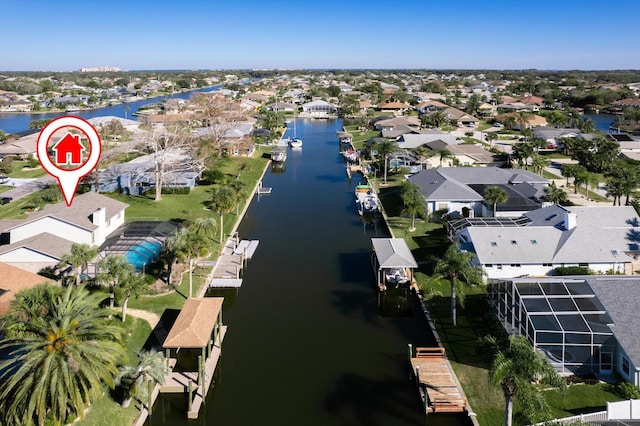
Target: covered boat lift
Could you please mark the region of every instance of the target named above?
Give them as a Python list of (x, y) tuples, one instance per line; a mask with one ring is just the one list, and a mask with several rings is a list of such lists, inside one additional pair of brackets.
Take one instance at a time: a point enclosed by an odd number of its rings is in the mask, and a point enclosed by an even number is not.
[(376, 283), (380, 290), (386, 290), (388, 285), (394, 287), (407, 286), (415, 287), (416, 283), (414, 277), (413, 271), (418, 265), (404, 239), (398, 238), (372, 238), (372, 251), (371, 255), (374, 272), (376, 276)]

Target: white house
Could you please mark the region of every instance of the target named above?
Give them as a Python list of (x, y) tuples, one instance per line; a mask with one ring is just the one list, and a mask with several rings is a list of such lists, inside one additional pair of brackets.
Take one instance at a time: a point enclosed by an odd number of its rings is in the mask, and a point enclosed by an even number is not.
[(70, 208), (63, 202), (47, 205), (40, 211), (32, 213), (26, 220), (0, 221), (0, 261), (5, 262), (24, 269), (37, 271), (47, 266), (52, 266), (58, 263), (63, 254), (70, 252), (72, 244), (85, 244), (91, 247), (98, 247), (105, 242), (108, 236), (124, 223), (127, 204), (93, 192), (75, 196)]
[(316, 100), (309, 102), (302, 105), (303, 111), (300, 117), (304, 117), (321, 118), (331, 116), (337, 114), (337, 107), (331, 103), (321, 100)]
[(449, 223), (449, 236), (460, 248), (474, 254), (472, 264), (481, 266), (489, 279), (499, 279), (519, 277), (541, 277), (555, 275), (556, 268), (573, 266), (584, 267), (598, 274), (632, 274), (640, 268), (640, 264), (636, 259), (640, 253), (640, 218), (632, 206), (579, 206), (567, 207), (554, 205), (527, 212), (516, 219), (498, 218), (465, 218)]

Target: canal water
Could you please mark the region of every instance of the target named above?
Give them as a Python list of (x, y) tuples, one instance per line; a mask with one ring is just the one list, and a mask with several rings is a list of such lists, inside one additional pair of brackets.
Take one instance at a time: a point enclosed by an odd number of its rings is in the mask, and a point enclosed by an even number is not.
[[(68, 115), (72, 115), (87, 119), (106, 116), (114, 116), (120, 118), (127, 118), (136, 120), (134, 113), (143, 106), (160, 103), (167, 98), (162, 96), (140, 100), (133, 102), (123, 103), (96, 109), (70, 112), (60, 111), (56, 112), (34, 113), (0, 113), (0, 129), (7, 133), (17, 133), (29, 130), (29, 124), (35, 120), (52, 119), (61, 116)], [(220, 89), (223, 85), (216, 85), (216, 86), (176, 93), (170, 96), (170, 98), (188, 99), (195, 94), (201, 92), (206, 92)]]
[(160, 395), (148, 425), (303, 425), (308, 426), (345, 425), (392, 426), (415, 425), (465, 425), (463, 416), (426, 415), (419, 408), (416, 390), (409, 378), (408, 343), (420, 346), (434, 345), (434, 339), (426, 324), (402, 293), (394, 295), (383, 301), (389, 315), (380, 315), (370, 259), (371, 237), (388, 237), (385, 226), (364, 225), (357, 213), (353, 194), (359, 178), (348, 179), (343, 160), (339, 153), (336, 131), (341, 129), (341, 121), (298, 120), (296, 135), (304, 140), (300, 150), (289, 149), (284, 169), (269, 170), (264, 177), (264, 186), (274, 188), (271, 194), (254, 198), (239, 228), (241, 239), (258, 239), (260, 243), (245, 272), (243, 286), (238, 290), (210, 292), (210, 295), (224, 295), (223, 318), (228, 330), (222, 346), (222, 355), (213, 386), (198, 420), (186, 421), (186, 398), (181, 395)]

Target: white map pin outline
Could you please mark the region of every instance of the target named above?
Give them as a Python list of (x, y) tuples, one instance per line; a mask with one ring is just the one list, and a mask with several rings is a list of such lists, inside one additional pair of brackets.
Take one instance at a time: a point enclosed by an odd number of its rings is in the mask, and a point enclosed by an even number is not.
[[(98, 165), (101, 153), (101, 142), (100, 137), (96, 129), (88, 122), (80, 117), (72, 116), (63, 116), (55, 119), (50, 122), (43, 128), (38, 137), (37, 142), (37, 154), (41, 165), (46, 172), (57, 179), (61, 188), (67, 206), (71, 206), (80, 179), (88, 174)], [(90, 145), (90, 153), (88, 158), (79, 168), (71, 170), (62, 169), (52, 162), (48, 155), (47, 145), (52, 135), (57, 131), (65, 127), (70, 127), (78, 129), (84, 133), (88, 138)]]

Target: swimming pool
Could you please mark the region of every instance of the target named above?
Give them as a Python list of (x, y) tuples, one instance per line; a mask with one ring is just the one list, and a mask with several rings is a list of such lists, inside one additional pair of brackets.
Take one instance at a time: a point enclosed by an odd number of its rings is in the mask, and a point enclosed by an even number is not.
[(160, 253), (162, 248), (162, 244), (158, 242), (153, 242), (145, 241), (141, 243), (130, 247), (125, 254), (126, 259), (137, 271), (141, 271), (152, 262), (156, 260)]

